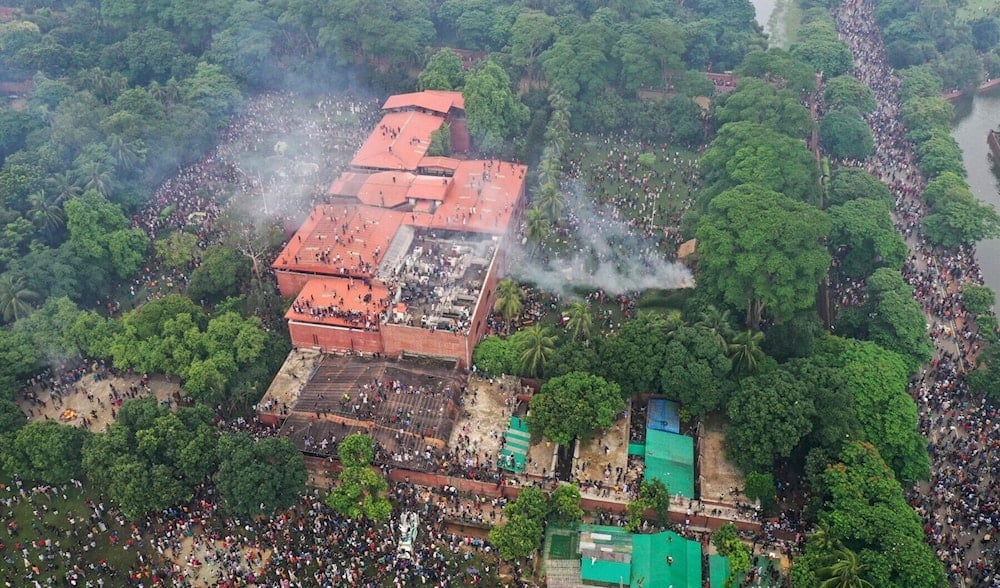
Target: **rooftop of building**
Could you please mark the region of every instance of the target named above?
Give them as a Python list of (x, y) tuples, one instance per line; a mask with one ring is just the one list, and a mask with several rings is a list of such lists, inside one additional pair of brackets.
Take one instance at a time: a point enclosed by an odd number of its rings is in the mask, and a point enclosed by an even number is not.
[(273, 264), (274, 269), (322, 275), (353, 277), (371, 277), (396, 234), (405, 217), (401, 212), (372, 207), (345, 200), (333, 205), (319, 205), (303, 223)]
[(429, 148), (431, 134), (443, 125), (446, 120), (438, 115), (412, 110), (387, 112), (351, 161), (351, 167), (384, 170), (415, 171)]
[(394, 110), (410, 108), (418, 108), (447, 115), (452, 108), (464, 110), (464, 98), (461, 92), (438, 90), (426, 90), (426, 91), (394, 95), (389, 97), (383, 105), (384, 110)]
[(437, 363), (409, 360), (402, 362), (361, 357), (324, 356), (290, 406), (282, 430), (303, 452), (322, 456), (335, 455), (336, 442), (353, 432), (367, 432), (386, 452), (386, 460), (416, 470), (430, 469), (431, 463), (424, 464), (422, 454), (429, 449), (436, 451), (445, 448), (459, 414), (459, 403), (466, 386), (465, 377), (453, 369)]
[(388, 289), (377, 280), (364, 280), (342, 277), (324, 277), (313, 279), (306, 283), (285, 315), (285, 319), (327, 325), (376, 330), (381, 321), (381, 315), (387, 310), (390, 298)]

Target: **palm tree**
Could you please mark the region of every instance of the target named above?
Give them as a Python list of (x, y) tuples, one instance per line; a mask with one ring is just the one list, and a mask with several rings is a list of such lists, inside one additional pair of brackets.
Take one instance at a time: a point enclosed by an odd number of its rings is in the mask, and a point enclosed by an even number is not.
[(112, 187), (113, 178), (110, 171), (102, 162), (94, 160), (90, 160), (85, 162), (80, 166), (79, 171), (80, 178), (83, 183), (84, 190), (95, 190), (106, 198), (110, 198)]
[(547, 149), (543, 151), (543, 156), (539, 165), (539, 185), (544, 186), (551, 184), (557, 185), (560, 174), (558, 155)]
[(730, 321), (730, 313), (728, 309), (720, 311), (715, 305), (710, 305), (701, 312), (695, 326), (704, 328), (712, 332), (724, 346), (727, 346), (734, 332)]
[(524, 222), (524, 233), (527, 238), (532, 244), (532, 252), (548, 238), (551, 230), (551, 224), (543, 211), (536, 206), (532, 206), (526, 211)]
[(51, 201), (42, 190), (28, 195), (29, 210), (29, 214), (32, 220), (40, 230), (50, 235), (55, 235), (64, 225), (66, 220), (64, 212), (61, 206), (56, 202)]
[(866, 568), (860, 561), (856, 553), (843, 545), (828, 555), (827, 565), (816, 570), (817, 578), (821, 580), (818, 588), (873, 588), (873, 584), (867, 580), (861, 577)]
[(146, 151), (142, 144), (142, 140), (130, 141), (118, 134), (114, 134), (109, 137), (108, 146), (110, 154), (114, 157), (117, 166), (120, 170), (129, 171), (133, 169), (145, 159)]
[(80, 186), (71, 176), (68, 172), (65, 171), (53, 174), (46, 179), (46, 191), (50, 194), (54, 194), (53, 204), (59, 204), (72, 199), (78, 196), (82, 193)]
[(0, 312), (4, 321), (10, 323), (27, 316), (33, 311), (32, 304), (40, 298), (37, 293), (25, 287), (23, 277), (15, 278), (8, 274), (3, 274), (0, 278)]
[(522, 374), (533, 377), (541, 376), (547, 363), (551, 358), (555, 350), (556, 336), (551, 333), (549, 328), (538, 325), (534, 325), (521, 331), (517, 336), (521, 353), (520, 358)]
[(759, 362), (764, 356), (761, 346), (763, 332), (748, 329), (734, 336), (733, 342), (729, 344), (729, 356), (732, 361), (732, 371), (738, 377), (756, 372)]
[(566, 313), (567, 318), (566, 327), (574, 340), (581, 340), (588, 341), (593, 327), (593, 317), (589, 304), (583, 301), (578, 301), (573, 303), (567, 308)]
[(494, 303), (494, 309), (499, 312), (506, 322), (507, 333), (510, 332), (512, 321), (519, 316), (523, 308), (522, 297), (522, 293), (518, 284), (511, 279), (507, 278), (499, 282), (496, 292), (496, 299)]
[(550, 182), (543, 185), (535, 203), (553, 224), (557, 224), (567, 203), (565, 195), (559, 190), (558, 185), (554, 182)]

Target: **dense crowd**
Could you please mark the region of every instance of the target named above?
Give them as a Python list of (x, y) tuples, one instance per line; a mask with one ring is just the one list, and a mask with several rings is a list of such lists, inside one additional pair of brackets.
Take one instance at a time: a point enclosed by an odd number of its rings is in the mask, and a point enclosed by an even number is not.
[(848, 0), (835, 13), (839, 29), (854, 53), (857, 77), (874, 91), (879, 108), (868, 118), (875, 136), (876, 154), (866, 162), (867, 170), (887, 184), (895, 197), (895, 221), (911, 249), (903, 272), (930, 319), (936, 351), (932, 364), (913, 381), (911, 391), (919, 406), (921, 431), (927, 436), (932, 460), (931, 483), (918, 485), (910, 490), (908, 499), (923, 519), (928, 540), (946, 566), (953, 585), (1000, 586), (998, 551), (990, 541), (1000, 527), (997, 496), (998, 444), (995, 437), (1000, 425), (1000, 415), (995, 407), (970, 393), (964, 376), (981, 344), (976, 329), (966, 323), (959, 290), (962, 283), (982, 283), (982, 275), (971, 246), (945, 250), (931, 246), (920, 227), (927, 210), (919, 198), (926, 184), (918, 169), (912, 144), (905, 138), (906, 130), (899, 121), (900, 81), (888, 64), (880, 32), (875, 23), (872, 3), (864, 0)]

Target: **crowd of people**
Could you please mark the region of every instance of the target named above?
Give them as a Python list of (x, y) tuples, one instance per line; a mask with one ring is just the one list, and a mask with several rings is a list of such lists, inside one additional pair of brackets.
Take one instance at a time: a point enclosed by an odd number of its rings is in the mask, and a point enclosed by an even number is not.
[(868, 118), (875, 138), (876, 154), (865, 164), (869, 172), (888, 184), (895, 198), (895, 219), (911, 250), (903, 272), (930, 319), (936, 351), (932, 365), (913, 380), (911, 391), (919, 407), (921, 431), (927, 436), (932, 463), (932, 477), (929, 483), (917, 485), (908, 492), (910, 502), (924, 520), (927, 537), (955, 585), (1000, 586), (999, 550), (991, 544), (1000, 524), (997, 484), (1000, 416), (993, 405), (969, 392), (965, 377), (981, 344), (977, 330), (966, 323), (960, 293), (962, 283), (983, 283), (972, 246), (946, 250), (933, 247), (922, 232), (921, 222), (927, 211), (920, 199), (925, 183), (916, 164), (914, 150), (899, 119), (900, 103), (900, 81), (889, 66), (870, 0), (849, 0), (834, 12), (839, 29), (854, 54), (857, 77), (874, 91), (878, 107)]

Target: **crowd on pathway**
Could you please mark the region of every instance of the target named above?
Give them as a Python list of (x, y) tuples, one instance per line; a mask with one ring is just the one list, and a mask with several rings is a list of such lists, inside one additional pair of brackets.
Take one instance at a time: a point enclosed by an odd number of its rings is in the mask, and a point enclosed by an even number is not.
[(895, 197), (895, 219), (911, 250), (903, 272), (929, 318), (936, 351), (931, 366), (912, 382), (911, 391), (919, 407), (921, 431), (928, 439), (932, 465), (932, 480), (911, 489), (907, 497), (924, 521), (928, 540), (944, 564), (954, 585), (1000, 587), (999, 549), (992, 546), (1000, 526), (997, 475), (1000, 464), (1000, 442), (996, 441), (1000, 426), (1000, 415), (995, 407), (970, 393), (964, 377), (982, 343), (976, 330), (966, 323), (960, 292), (962, 283), (982, 283), (982, 275), (971, 246), (945, 250), (933, 247), (921, 230), (921, 222), (927, 211), (920, 198), (926, 184), (916, 164), (913, 146), (905, 137), (906, 131), (900, 121), (900, 81), (890, 68), (870, 0), (849, 0), (834, 12), (839, 30), (855, 56), (856, 76), (874, 91), (878, 108), (869, 118), (876, 144), (875, 155), (866, 162), (867, 170), (887, 184)]

